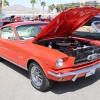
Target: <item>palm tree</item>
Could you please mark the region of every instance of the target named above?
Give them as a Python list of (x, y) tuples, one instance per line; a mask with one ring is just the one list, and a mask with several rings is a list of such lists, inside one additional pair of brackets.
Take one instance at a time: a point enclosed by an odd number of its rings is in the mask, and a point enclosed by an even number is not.
[(52, 11), (56, 8), (55, 4), (52, 4), (50, 7), (50, 8)]
[(100, 8), (100, 5), (96, 5), (96, 8)]
[(65, 7), (63, 4), (60, 4), (58, 7), (58, 8), (60, 12), (64, 11)]
[(80, 3), (80, 7), (84, 7), (85, 6), (84, 3)]
[(72, 5), (68, 5), (68, 9), (72, 8)]
[[(3, 6), (9, 6), (9, 2), (6, 0), (3, 1)], [(2, 14), (2, 0), (0, 0), (0, 14)]]
[(0, 14), (2, 14), (2, 0), (0, 0)]
[(44, 6), (46, 6), (46, 4), (43, 0), (41, 3), (41, 6), (43, 6), (43, 18), (44, 16)]
[(34, 5), (36, 2), (36, 0), (30, 0), (30, 1), (32, 5), (32, 10), (34, 16)]
[(77, 6), (76, 5), (75, 3), (71, 3), (71, 7), (73, 8)]
[(3, 5), (4, 6), (9, 6), (9, 2), (6, 0), (4, 0)]

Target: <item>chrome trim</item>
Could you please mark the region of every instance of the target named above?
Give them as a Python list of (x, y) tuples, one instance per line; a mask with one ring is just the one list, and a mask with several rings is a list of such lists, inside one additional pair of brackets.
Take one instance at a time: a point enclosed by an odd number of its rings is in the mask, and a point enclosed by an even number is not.
[[(91, 61), (87, 61), (77, 64), (75, 64), (75, 68), (76, 67), (83, 64), (88, 64), (96, 61), (100, 59), (100, 58), (98, 58), (96, 59)], [(86, 59), (81, 59), (83, 60), (87, 59), (85, 58)]]
[(59, 74), (54, 73), (50, 71), (48, 71), (48, 74), (55, 77), (60, 78), (72, 75), (76, 75), (88, 72), (93, 69), (95, 69), (100, 68), (100, 63), (97, 64), (88, 68), (86, 68), (75, 71), (62, 74), (59, 73)]
[(41, 72), (40, 68), (36, 67), (38, 66), (33, 64), (33, 66), (31, 70), (31, 79), (34, 84), (38, 87), (42, 85), (43, 81), (43, 76)]
[(72, 79), (73, 82), (75, 82), (78, 76), (78, 75), (79, 74), (75, 75)]
[(28, 69), (23, 67), (23, 66), (20, 65), (15, 63), (16, 62), (13, 62), (4, 57), (0, 56), (2, 58), (14, 64), (23, 69), (28, 71)]

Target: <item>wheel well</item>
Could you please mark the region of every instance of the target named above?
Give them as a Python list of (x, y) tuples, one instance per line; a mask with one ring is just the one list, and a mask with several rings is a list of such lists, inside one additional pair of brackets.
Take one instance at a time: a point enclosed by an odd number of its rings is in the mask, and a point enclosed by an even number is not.
[(29, 66), (31, 62), (35, 62), (36, 63), (40, 66), (46, 76), (45, 72), (41, 66), (37, 61), (33, 59), (29, 59), (27, 63), (27, 69), (29, 72)]
[(27, 64), (27, 68), (29, 71), (29, 66), (31, 62), (37, 62), (35, 63), (40, 64), (38, 62), (32, 59), (28, 60)]
[(29, 66), (31, 62), (35, 61), (36, 62), (35, 60), (31, 59), (29, 60), (28, 60), (27, 64), (27, 68), (29, 71)]

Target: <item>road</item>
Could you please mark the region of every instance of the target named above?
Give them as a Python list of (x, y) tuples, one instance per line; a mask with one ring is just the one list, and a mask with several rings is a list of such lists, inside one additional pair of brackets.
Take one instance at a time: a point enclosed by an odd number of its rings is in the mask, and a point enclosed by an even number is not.
[(77, 79), (74, 83), (70, 81), (66, 82), (60, 83), (55, 82), (52, 88), (48, 91), (44, 92), (40, 92), (34, 89), (31, 84), (28, 76), (28, 72), (4, 60), (1, 62), (0, 63), (0, 100), (100, 100), (100, 70), (96, 72), (96, 74), (91, 76), (87, 78), (85, 78)]

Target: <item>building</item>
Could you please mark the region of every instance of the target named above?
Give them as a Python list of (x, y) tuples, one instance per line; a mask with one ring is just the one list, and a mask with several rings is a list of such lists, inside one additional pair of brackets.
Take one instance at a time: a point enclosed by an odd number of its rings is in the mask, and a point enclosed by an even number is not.
[(95, 7), (100, 4), (100, 2), (96, 1), (87, 1), (86, 3), (85, 1), (85, 6), (91, 6)]
[[(86, 6), (90, 6), (97, 7), (95, 6), (100, 5), (100, 1), (98, 0), (91, 0), (93, 1), (89, 0), (84, 2), (83, 1), (79, 2), (77, 2), (75, 3), (75, 7), (80, 7), (81, 5), (81, 3), (83, 3), (85, 7)], [(69, 8), (69, 5), (73, 4), (71, 3), (66, 3), (68, 4), (64, 4), (65, 8), (65, 10)], [(56, 9), (55, 7), (57, 13), (58, 11), (59, 13), (59, 8), (57, 7), (61, 4), (56, 5)], [(48, 8), (49, 13), (53, 12), (52, 11), (50, 8), (50, 5)]]

